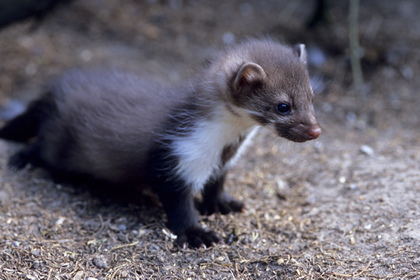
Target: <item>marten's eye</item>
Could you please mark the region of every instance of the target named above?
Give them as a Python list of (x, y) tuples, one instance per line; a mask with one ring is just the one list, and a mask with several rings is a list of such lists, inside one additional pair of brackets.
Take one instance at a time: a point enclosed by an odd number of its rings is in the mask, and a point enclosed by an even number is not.
[(276, 108), (277, 108), (278, 113), (282, 115), (286, 115), (290, 113), (291, 109), (290, 105), (286, 103), (281, 103), (279, 104), (278, 104)]

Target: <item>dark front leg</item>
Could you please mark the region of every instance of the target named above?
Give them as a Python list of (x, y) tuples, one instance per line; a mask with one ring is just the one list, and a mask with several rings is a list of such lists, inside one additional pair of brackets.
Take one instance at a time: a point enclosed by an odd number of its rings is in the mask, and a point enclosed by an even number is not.
[(194, 205), (193, 195), (191, 191), (185, 188), (179, 188), (179, 186), (174, 186), (171, 190), (161, 191), (158, 194), (160, 198), (167, 216), (169, 229), (173, 231), (177, 236), (177, 244), (181, 246), (187, 244), (193, 247), (210, 246), (220, 241), (220, 239), (214, 232), (205, 230), (201, 228)]
[(171, 147), (172, 143), (168, 142), (160, 146), (153, 150), (146, 165), (149, 169), (146, 173), (149, 177), (146, 179), (156, 192), (160, 199), (167, 216), (169, 229), (177, 235), (177, 244), (181, 246), (187, 244), (193, 247), (210, 246), (220, 241), (220, 238), (212, 231), (206, 231), (200, 226), (197, 213), (194, 204), (193, 192), (192, 187), (170, 170), (174, 170), (179, 162), (178, 158), (172, 155)]
[(201, 214), (206, 215), (210, 215), (216, 213), (227, 214), (233, 212), (242, 212), (244, 208), (244, 204), (241, 202), (232, 198), (231, 196), (224, 191), (224, 184), (226, 173), (224, 173), (221, 175), (213, 178), (209, 180), (205, 186), (203, 193), (203, 199), (201, 203), (199, 203), (197, 207)]

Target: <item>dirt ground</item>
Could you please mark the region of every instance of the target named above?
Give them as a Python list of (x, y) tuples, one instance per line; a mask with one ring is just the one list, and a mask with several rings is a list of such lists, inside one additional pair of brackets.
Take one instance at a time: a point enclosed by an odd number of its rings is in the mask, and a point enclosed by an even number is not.
[(70, 186), (53, 184), (41, 171), (29, 168), (17, 173), (6, 169), (7, 156), (18, 146), (0, 141), (0, 279), (357, 279), (420, 279), (420, 78), (420, 38), (419, 1), (361, 0), (359, 24), (364, 56), (362, 63), (365, 82), (362, 92), (353, 91), (348, 46), (347, 1), (332, 1), (328, 23), (309, 30), (304, 25), (313, 10), (313, 1), (264, 0), (260, 1), (195, 1), (78, 0), (51, 14), (43, 22), (25, 21), (0, 31), (0, 78), (1, 118), (16, 114), (25, 102), (36, 97), (41, 91), (43, 83), (68, 68), (78, 66), (119, 65), (153, 75), (165, 82), (185, 83), (214, 50), (250, 36), (268, 36), (290, 43), (304, 42), (309, 48), (310, 71), (316, 91), (316, 107), (324, 133), (318, 140), (303, 144), (289, 143), (263, 130), (228, 177), (227, 188), (236, 197), (246, 202), (246, 213), (203, 217), (203, 226), (214, 228), (226, 243), (205, 249), (180, 249), (173, 245), (173, 237), (165, 227), (163, 211), (152, 196), (144, 195), (129, 200)]

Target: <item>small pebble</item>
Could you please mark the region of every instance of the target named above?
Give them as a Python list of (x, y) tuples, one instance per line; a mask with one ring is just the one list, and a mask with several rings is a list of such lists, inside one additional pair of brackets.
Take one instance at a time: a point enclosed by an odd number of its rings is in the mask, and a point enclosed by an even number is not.
[(118, 227), (119, 230), (122, 231), (126, 231), (127, 227), (125, 224), (120, 224)]
[(40, 256), (40, 251), (36, 249), (31, 252), (33, 256)]
[(32, 269), (35, 269), (39, 268), (40, 264), (41, 263), (37, 260), (35, 260), (32, 264)]
[(354, 190), (358, 189), (358, 186), (356, 185), (350, 185), (349, 188), (350, 190)]
[(287, 189), (288, 189), (289, 186), (288, 186), (287, 182), (281, 179), (279, 179), (277, 181), (276, 180), (277, 186), (279, 190), (283, 191)]
[(153, 244), (147, 249), (152, 253), (156, 253), (161, 250), (159, 246)]
[(82, 279), (84, 272), (82, 271), (78, 271), (74, 276), (72, 279), (73, 280), (82, 280)]
[(362, 145), (360, 148), (360, 152), (364, 154), (369, 156), (373, 156), (375, 152), (374, 152), (373, 148), (369, 147), (371, 146), (366, 145)]
[(107, 263), (106, 259), (102, 256), (97, 256), (92, 259), (92, 262), (96, 267), (101, 268), (105, 268), (107, 267)]
[(55, 224), (56, 226), (60, 226), (62, 224), (64, 224), (62, 223), (66, 220), (65, 219), (64, 217), (60, 217), (56, 222)]

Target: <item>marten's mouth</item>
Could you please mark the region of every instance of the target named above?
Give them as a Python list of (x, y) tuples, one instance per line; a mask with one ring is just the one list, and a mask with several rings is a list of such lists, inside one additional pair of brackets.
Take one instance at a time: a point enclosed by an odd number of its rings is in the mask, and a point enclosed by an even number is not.
[(292, 126), (293, 127), (276, 126), (276, 130), (279, 136), (287, 139), (294, 142), (298, 142), (300, 143), (304, 142), (318, 138), (321, 134), (321, 129), (319, 125), (317, 124), (311, 125), (309, 126), (301, 124), (300, 125)]
[(305, 138), (298, 135), (282, 134), (280, 134), (278, 135), (286, 139), (294, 142), (301, 143), (311, 140), (313, 139), (311, 139)]

